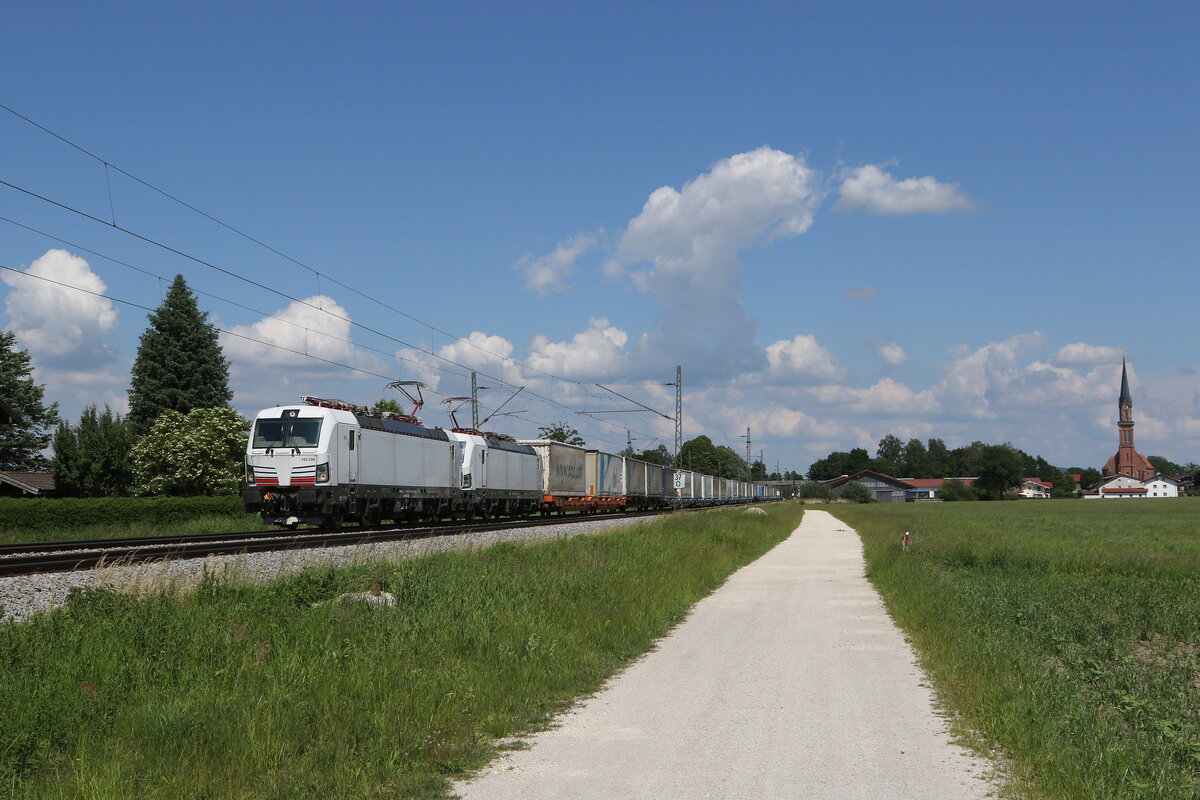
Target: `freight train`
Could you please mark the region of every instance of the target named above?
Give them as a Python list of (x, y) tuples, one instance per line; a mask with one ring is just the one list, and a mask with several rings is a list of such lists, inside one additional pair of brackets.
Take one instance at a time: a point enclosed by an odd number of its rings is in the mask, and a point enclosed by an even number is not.
[(390, 519), (399, 522), (456, 518), (465, 519), (614, 510), (713, 505), (778, 499), (778, 490), (760, 483), (749, 483), (667, 468), (632, 458), (547, 440), (518, 441), (508, 436), (473, 429), (425, 427), (412, 415), (382, 413), (341, 401), (302, 396), (301, 403), (264, 409), (257, 414), (247, 444), (244, 501), (248, 513), (259, 513), (268, 524), (336, 526), (348, 521), (371, 525)]

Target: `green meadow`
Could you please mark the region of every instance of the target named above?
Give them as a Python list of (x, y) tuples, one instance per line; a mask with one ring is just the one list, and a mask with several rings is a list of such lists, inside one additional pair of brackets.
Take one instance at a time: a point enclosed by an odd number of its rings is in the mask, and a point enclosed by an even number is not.
[[(650, 648), (732, 572), (781, 542), (799, 522), (800, 508), (779, 502), (757, 516), (738, 509), (682, 514), (605, 533), (526, 545), (513, 544), (340, 569), (311, 569), (260, 587), (214, 574), (197, 591), (139, 594), (92, 591), (75, 595), (68, 605), (19, 624), (0, 624), (0, 795), (22, 798), (434, 798), (446, 796), (450, 777), (483, 766), (502, 748), (541, 726)], [(334, 601), (341, 593), (370, 591), (375, 583), (399, 600), (393, 608)]]
[[(1200, 796), (1200, 498), (1099, 501), (1078, 500), (833, 506), (827, 508), (858, 531), (864, 543), (868, 574), (896, 620), (913, 642), (942, 699), (959, 721), (964, 738), (981, 750), (1001, 757), (1012, 796), (1048, 800), (1152, 799), (1193, 800)], [(905, 530), (911, 534), (908, 550), (901, 545)]]

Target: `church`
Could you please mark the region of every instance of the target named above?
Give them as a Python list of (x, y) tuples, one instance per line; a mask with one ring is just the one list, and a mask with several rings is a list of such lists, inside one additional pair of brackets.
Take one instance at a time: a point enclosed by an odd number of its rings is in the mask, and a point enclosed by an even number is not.
[(1123, 475), (1142, 481), (1148, 481), (1156, 475), (1156, 470), (1146, 457), (1136, 451), (1134, 444), (1134, 422), (1132, 416), (1132, 403), (1126, 367), (1123, 358), (1121, 388), (1118, 402), (1119, 412), (1118, 430), (1119, 438), (1119, 449), (1106, 463), (1100, 473), (1105, 477)]

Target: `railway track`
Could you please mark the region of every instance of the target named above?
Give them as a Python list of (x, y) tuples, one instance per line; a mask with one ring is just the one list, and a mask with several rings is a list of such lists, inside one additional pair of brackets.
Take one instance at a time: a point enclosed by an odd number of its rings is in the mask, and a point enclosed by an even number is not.
[[(101, 566), (121, 566), (160, 560), (201, 558), (209, 556), (354, 545), (498, 530), (530, 528), (581, 521), (597, 517), (571, 515), (524, 520), (495, 520), (484, 523), (451, 523), (418, 527), (382, 526), (281, 532), (267, 531), (93, 540), (0, 544), (0, 577), (92, 569)], [(645, 517), (668, 512), (660, 511), (603, 514), (602, 519), (615, 519)]]

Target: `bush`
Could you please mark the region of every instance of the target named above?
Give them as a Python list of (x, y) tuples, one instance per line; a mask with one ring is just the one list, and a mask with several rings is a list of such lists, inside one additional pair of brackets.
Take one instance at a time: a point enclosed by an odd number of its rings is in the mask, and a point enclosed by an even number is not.
[(198, 517), (213, 516), (236, 518), (245, 514), (241, 496), (221, 496), (215, 497), (165, 498), (78, 498), (44, 499), (0, 498), (0, 531), (32, 532), (68, 529), (100, 525), (122, 525), (136, 523), (169, 525), (189, 521)]
[(150, 432), (141, 439), (134, 448), (134, 465), (138, 494), (183, 496), (233, 494), (239, 492), (243, 484), (247, 430), (251, 424), (231, 408), (204, 408), (194, 410), (185, 415), (175, 411), (165, 411), (158, 418)]
[(863, 483), (856, 481), (851, 481), (845, 485), (841, 493), (841, 497), (847, 501), (861, 503), (869, 503), (875, 500), (870, 490)]
[(945, 481), (941, 489), (938, 494), (939, 499), (949, 502), (975, 500), (981, 499), (979, 493), (974, 487), (964, 485), (962, 481), (955, 479), (950, 479)]
[(817, 482), (808, 482), (800, 484), (796, 491), (795, 497), (802, 499), (820, 499), (829, 500), (833, 499), (833, 492), (826, 486)]

